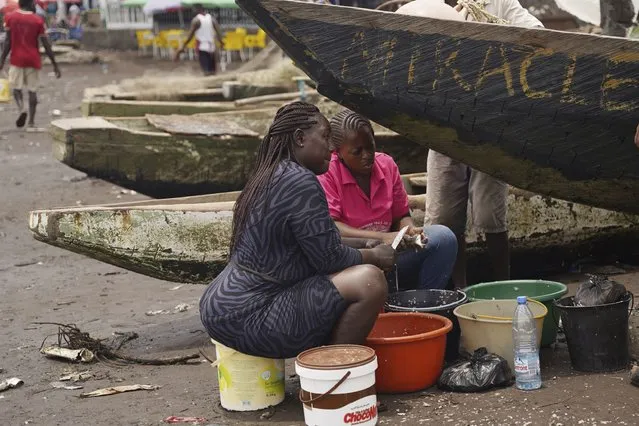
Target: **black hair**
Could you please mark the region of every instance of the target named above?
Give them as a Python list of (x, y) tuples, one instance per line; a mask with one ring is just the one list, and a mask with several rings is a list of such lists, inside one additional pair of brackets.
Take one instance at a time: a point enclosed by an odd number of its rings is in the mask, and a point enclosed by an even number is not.
[(264, 209), (267, 207), (272, 178), (281, 160), (288, 158), (295, 160), (293, 148), (295, 142), (294, 137), (296, 130), (308, 130), (318, 123), (318, 117), (321, 113), (317, 107), (311, 104), (303, 102), (293, 102), (282, 107), (278, 110), (268, 131), (259, 146), (253, 174), (249, 178), (244, 188), (236, 201), (234, 209), (232, 234), (230, 248), (230, 253), (233, 253), (242, 234), (247, 224), (249, 216), (260, 196), (265, 196)]
[(346, 108), (334, 116), (330, 121), (330, 125), (332, 134), (331, 143), (331, 150), (337, 150), (342, 145), (346, 132), (351, 131), (357, 131), (363, 128), (368, 129), (374, 137), (374, 133), (371, 122), (366, 118), (359, 114)]
[(18, 2), (19, 8), (24, 10), (35, 11), (35, 0), (19, 0)]
[(199, 3), (195, 3), (193, 6), (195, 10), (204, 10), (203, 4)]

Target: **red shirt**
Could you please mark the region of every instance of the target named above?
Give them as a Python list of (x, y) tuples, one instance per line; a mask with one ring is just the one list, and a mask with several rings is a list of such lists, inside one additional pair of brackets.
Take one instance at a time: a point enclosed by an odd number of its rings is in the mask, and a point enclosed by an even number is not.
[(11, 48), (11, 55), (10, 64), (16, 67), (41, 69), (41, 60), (39, 50), (39, 37), (45, 33), (45, 27), (44, 20), (35, 13), (19, 10), (9, 14), (6, 18), (6, 29), (10, 32)]
[(363, 192), (349, 170), (339, 159), (337, 154), (333, 153), (328, 172), (318, 177), (325, 192), (331, 217), (336, 221), (343, 223), (354, 228), (379, 232), (389, 232), (393, 223), (409, 214), (408, 198), (397, 165), (391, 157), (383, 153), (376, 153), (371, 175), (370, 190), (370, 198)]

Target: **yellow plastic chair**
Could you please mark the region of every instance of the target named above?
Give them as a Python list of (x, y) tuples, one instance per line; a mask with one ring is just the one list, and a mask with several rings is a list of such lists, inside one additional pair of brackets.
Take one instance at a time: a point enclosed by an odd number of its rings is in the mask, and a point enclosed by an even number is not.
[(138, 49), (138, 55), (146, 55), (147, 48), (153, 48), (155, 36), (153, 34), (150, 30), (137, 30), (136, 33), (136, 38)]
[(154, 56), (159, 56), (160, 58), (164, 58), (168, 56), (168, 43), (166, 37), (166, 31), (161, 31), (155, 35), (154, 40)]
[(255, 48), (262, 49), (266, 46), (266, 33), (260, 28), (257, 33), (253, 35), (246, 35), (244, 43), (249, 50), (249, 57), (252, 58), (253, 56), (253, 51)]
[(235, 31), (232, 31), (225, 33), (223, 40), (222, 40), (225, 52), (226, 60), (227, 63), (231, 63), (233, 56), (233, 52), (238, 52), (241, 60), (244, 61), (246, 60), (244, 52), (245, 45), (245, 41), (247, 34), (246, 29), (242, 28), (236, 28)]
[(165, 42), (166, 47), (168, 50), (170, 56), (172, 56), (181, 46), (185, 38), (184, 32), (181, 30), (166, 30), (163, 35)]

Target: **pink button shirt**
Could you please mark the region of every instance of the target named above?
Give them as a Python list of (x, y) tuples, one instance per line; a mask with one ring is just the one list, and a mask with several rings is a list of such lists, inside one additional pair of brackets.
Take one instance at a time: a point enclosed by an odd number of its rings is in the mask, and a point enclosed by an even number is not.
[(333, 153), (328, 172), (318, 177), (325, 192), (331, 217), (336, 221), (343, 223), (354, 228), (379, 232), (389, 232), (393, 223), (409, 214), (408, 198), (400, 176), (399, 169), (391, 157), (383, 153), (376, 153), (371, 175), (370, 200), (361, 189), (349, 170), (339, 159), (336, 153)]

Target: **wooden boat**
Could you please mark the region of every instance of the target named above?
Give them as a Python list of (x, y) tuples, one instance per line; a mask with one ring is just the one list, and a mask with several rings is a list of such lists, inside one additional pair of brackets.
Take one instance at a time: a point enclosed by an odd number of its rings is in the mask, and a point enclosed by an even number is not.
[[(256, 101), (287, 101), (296, 98), (300, 79), (308, 78), (289, 60), (282, 60), (267, 70), (239, 72), (234, 75), (225, 75), (202, 77), (188, 77), (177, 75), (124, 80), (121, 84), (114, 84), (85, 90), (82, 109), (84, 116), (129, 117), (142, 116), (147, 113), (154, 114), (191, 114), (235, 110), (239, 105), (231, 101), (246, 100), (250, 98)], [(304, 93), (309, 101), (315, 102), (318, 97), (316, 90)], [(271, 104), (279, 106), (282, 102)]]
[(236, 0), (240, 5), (318, 85), (320, 93), (419, 143), (457, 159), (520, 188), (555, 197), (613, 210), (639, 213), (639, 151), (632, 141), (639, 119), (639, 46), (637, 42), (619, 38), (468, 22), (447, 21), (362, 9), (280, 0)]
[[(155, 198), (164, 198), (214, 193), (242, 189), (253, 166), (258, 146), (276, 112), (273, 107), (248, 111), (186, 116), (148, 114), (144, 117), (130, 118), (108, 118), (95, 117), (55, 120), (51, 126), (54, 158), (93, 177), (97, 177)], [(376, 126), (376, 138), (379, 150), (393, 156), (404, 174), (424, 171), (428, 149), (389, 130)], [(331, 102), (320, 103), (325, 112), (331, 116), (342, 107)]]
[[(32, 211), (28, 226), (37, 240), (143, 274), (165, 280), (204, 284), (210, 282), (224, 267), (227, 261), (232, 219), (233, 203), (239, 192), (107, 205)], [(508, 199), (509, 207), (510, 240), (512, 245), (513, 267), (517, 265), (539, 274), (537, 265), (530, 265), (533, 257), (546, 253), (546, 259), (562, 262), (570, 258), (556, 253), (590, 253), (593, 247), (603, 250), (622, 249), (629, 240), (632, 245), (639, 236), (639, 216), (609, 211), (535, 195), (512, 188)], [(403, 177), (411, 194), (409, 198), (413, 216), (416, 221), (423, 220), (424, 193), (423, 174)], [(472, 232), (468, 237), (470, 251), (481, 256), (484, 248), (483, 236)]]
[(107, 98), (91, 98), (82, 100), (81, 111), (84, 116), (123, 117), (138, 117), (147, 114), (181, 114), (185, 115), (218, 112), (231, 111), (236, 109), (234, 102), (227, 101), (219, 102), (198, 102), (176, 101), (147, 101), (115, 100)]
[(216, 102), (233, 101), (246, 98), (278, 94), (287, 93), (294, 89), (287, 86), (268, 85), (270, 86), (244, 84), (234, 81), (226, 81), (219, 87), (164, 91), (160, 92), (158, 90), (152, 91), (118, 92), (98, 96), (96, 95), (89, 97), (89, 101), (104, 100), (129, 101), (151, 101), (174, 102)]

